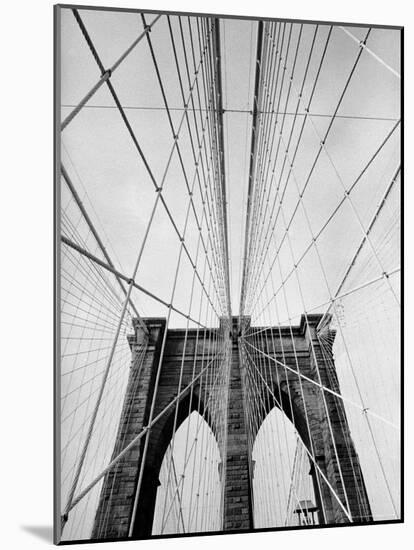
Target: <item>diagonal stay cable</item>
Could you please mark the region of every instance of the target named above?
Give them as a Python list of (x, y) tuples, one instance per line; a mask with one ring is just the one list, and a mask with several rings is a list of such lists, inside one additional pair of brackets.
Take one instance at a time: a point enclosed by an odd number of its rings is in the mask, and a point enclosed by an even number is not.
[[(84, 97), (65, 119), (61, 125), (61, 130), (64, 130), (68, 125), (105, 82), (108, 82), (113, 73), (124, 60), (151, 29), (154, 24), (160, 19), (161, 15), (160, 13), (153, 20), (119, 58), (109, 69), (105, 70), (103, 66), (99, 63), (102, 75), (99, 80)], [(76, 19), (80, 18), (77, 9), (72, 10)], [(87, 33), (83, 33), (89, 45), (90, 39)], [(80, 26), (82, 30), (84, 27)]]
[[(184, 313), (173, 305), (168, 303), (164, 300), (143, 287), (130, 278), (118, 271), (114, 268), (89, 252), (66, 237), (62, 235), (61, 239), (63, 243), (75, 250), (118, 277), (128, 283), (151, 298), (167, 307), (171, 307), (171, 309), (183, 317), (204, 328), (208, 328), (201, 323), (185, 313)], [(214, 331), (216, 329), (210, 329)]]
[[(385, 277), (389, 277), (401, 271), (401, 267), (397, 266), (385, 273), (382, 273), (344, 292), (339, 293), (338, 295), (334, 297), (307, 309), (307, 313), (315, 312), (339, 300), (380, 281)], [(257, 327), (254, 332), (250, 333), (249, 336), (252, 336), (268, 330), (272, 325), (271, 324), (261, 327)], [(280, 321), (282, 325), (291, 321), (291, 317), (287, 316), (284, 320)], [(272, 299), (268, 300), (267, 305), (263, 307), (262, 311), (266, 310), (272, 301)], [(274, 291), (273, 296), (277, 295), (278, 291)], [(278, 290), (279, 290), (283, 287), (281, 286)], [(285, 280), (283, 284), (287, 281)]]
[(399, 430), (399, 427), (394, 424), (388, 420), (377, 414), (370, 409), (367, 411), (366, 407), (363, 407), (357, 403), (345, 397), (341, 394), (327, 387), (321, 383), (293, 369), (288, 365), (273, 357), (262, 350), (261, 350), (249, 342), (243, 337), (244, 342), (256, 351), (266, 357), (272, 361), (277, 365), (282, 366), (286, 369), (291, 372), (310, 383), (331, 394), (345, 402), (346, 402), (361, 410), (361, 412), (367, 413), (373, 416), (394, 428), (394, 429)]
[(400, 73), (394, 69), (388, 64), (379, 56), (369, 48), (361, 41), (356, 37), (347, 29), (342, 26), (338, 27), (353, 40), (360, 46), (370, 55), (386, 68), (388, 70), (398, 78), (402, 78), (401, 77)]

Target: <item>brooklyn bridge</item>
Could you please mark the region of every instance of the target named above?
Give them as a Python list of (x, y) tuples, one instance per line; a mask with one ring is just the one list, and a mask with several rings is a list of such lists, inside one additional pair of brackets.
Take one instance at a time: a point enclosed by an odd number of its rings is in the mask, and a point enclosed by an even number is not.
[(400, 371), (400, 32), (399, 28), (274, 20), (234, 19), (214, 16), (99, 10), (62, 6), (55, 10), (59, 53), (57, 200), (59, 215), (57, 234), (58, 404), (58, 523), (62, 541), (140, 539), (158, 536), (395, 521), (401, 518), (400, 423), (401, 400)]

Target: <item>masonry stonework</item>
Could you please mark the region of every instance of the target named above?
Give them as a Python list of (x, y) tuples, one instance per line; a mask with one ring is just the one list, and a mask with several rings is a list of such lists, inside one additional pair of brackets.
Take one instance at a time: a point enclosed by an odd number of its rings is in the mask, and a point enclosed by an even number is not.
[[(113, 456), (117, 456), (149, 423), (151, 405), (154, 400), (153, 423), (139, 441), (104, 478), (92, 535), (93, 539), (126, 538), (131, 530), (133, 538), (147, 538), (151, 536), (161, 463), (174, 431), (194, 411), (199, 412), (209, 425), (217, 441), (224, 468), (223, 531), (250, 530), (254, 528), (252, 489), (253, 468), (249, 449), (248, 436), (252, 442), (261, 424), (276, 403), (294, 424), (309, 452), (313, 484), (320, 523), (344, 523), (349, 521), (342, 507), (349, 509), (354, 522), (372, 521), (372, 517), (358, 457), (351, 436), (337, 378), (331, 349), (321, 345), (317, 331), (321, 315), (302, 316), (300, 326), (249, 329), (250, 318), (233, 318), (231, 324), (222, 319), (219, 329), (199, 330), (166, 330), (166, 320), (161, 318), (145, 319), (148, 336), (136, 325), (134, 334), (129, 339), (132, 356), (130, 375)], [(248, 365), (255, 350), (260, 352), (262, 381), (254, 387), (248, 383)], [(247, 431), (248, 404), (253, 391), (262, 404), (259, 422)], [(218, 356), (227, 361), (230, 369), (229, 376), (218, 384), (211, 371)], [(227, 392), (227, 415), (218, 416), (216, 403), (223, 397), (224, 387)], [(141, 489), (137, 501), (136, 494), (146, 436), (148, 440), (145, 465), (142, 469)], [(228, 340), (231, 357), (225, 358), (219, 343)], [(154, 399), (154, 389), (159, 366), (158, 390)], [(136, 516), (132, 523), (134, 504), (136, 500)], [(330, 393), (321, 389), (321, 384), (335, 393)], [(336, 336), (332, 332), (330, 342)]]

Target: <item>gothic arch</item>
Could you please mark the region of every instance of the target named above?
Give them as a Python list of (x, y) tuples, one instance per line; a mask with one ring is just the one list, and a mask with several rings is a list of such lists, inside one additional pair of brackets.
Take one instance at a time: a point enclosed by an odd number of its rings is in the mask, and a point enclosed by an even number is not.
[[(204, 480), (208, 479), (220, 484), (221, 480), (222, 457), (216, 437), (202, 410), (199, 411), (194, 407), (190, 414), (184, 418), (174, 433), (174, 471), (171, 467), (171, 456), (168, 452), (168, 445), (162, 459), (159, 471), (159, 477), (160, 485), (157, 493), (154, 511), (153, 534), (167, 534), (176, 530), (171, 531), (171, 524), (172, 510), (175, 506), (177, 524), (173, 523), (185, 532), (195, 532), (202, 527), (206, 510), (205, 505), (209, 502), (209, 498), (205, 491)], [(180, 496), (167, 493), (167, 487), (172, 484), (174, 490), (176, 480), (181, 481), (181, 474), (185, 475), (185, 482), (180, 487)], [(219, 524), (220, 500), (214, 492), (212, 500), (216, 506), (211, 511), (212, 516), (217, 515), (216, 520)], [(188, 430), (193, 431), (196, 425), (198, 444), (194, 445), (194, 441), (190, 439), (187, 447), (184, 443)], [(201, 471), (198, 467), (206, 455), (209, 459)], [(179, 513), (177, 508), (182, 502), (187, 505)], [(186, 458), (186, 466), (183, 465)], [(172, 476), (176, 476), (174, 482)]]

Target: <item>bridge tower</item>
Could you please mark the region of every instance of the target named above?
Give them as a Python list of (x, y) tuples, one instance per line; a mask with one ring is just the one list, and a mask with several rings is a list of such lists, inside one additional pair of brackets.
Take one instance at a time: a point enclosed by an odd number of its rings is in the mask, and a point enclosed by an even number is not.
[[(252, 391), (261, 403), (261, 419), (262, 423), (273, 408), (275, 402), (294, 424), (309, 453), (319, 523), (346, 523), (350, 521), (346, 508), (354, 523), (372, 521), (370, 506), (358, 457), (351, 437), (331, 351), (327, 354), (326, 346), (322, 349), (317, 330), (322, 315), (302, 315), (300, 325), (291, 327), (254, 328), (254, 332), (260, 335), (253, 343), (249, 335), (252, 331), (249, 317), (222, 319), (219, 328), (209, 330), (217, 333), (219, 339), (201, 338), (199, 330), (167, 329), (165, 318), (146, 318), (147, 336), (136, 323), (134, 333), (129, 339), (132, 355), (130, 375), (113, 455), (117, 455), (149, 423), (151, 404), (154, 400), (153, 422), (146, 434), (104, 478), (92, 535), (93, 539), (118, 538), (146, 538), (151, 537), (161, 464), (174, 430), (194, 411), (198, 411), (208, 424), (215, 435), (225, 469), (224, 474), (223, 531), (254, 530), (252, 487), (253, 472), (249, 441), (254, 439), (260, 426), (252, 433), (248, 433), (249, 404)], [(266, 363), (262, 369), (263, 383), (260, 391), (248, 382), (247, 366), (254, 346), (259, 349)], [(212, 384), (214, 361), (228, 361), (228, 378), (219, 384)], [(223, 398), (223, 392), (227, 392), (227, 414), (218, 414), (212, 403)], [(136, 499), (137, 488), (146, 436), (148, 440), (139, 494)], [(219, 354), (211, 345), (214, 341), (220, 342)], [(284, 368), (277, 368), (283, 350)], [(180, 390), (177, 394), (177, 382), (181, 372)], [(335, 335), (331, 330), (331, 343)], [(157, 381), (158, 366), (161, 370)]]

